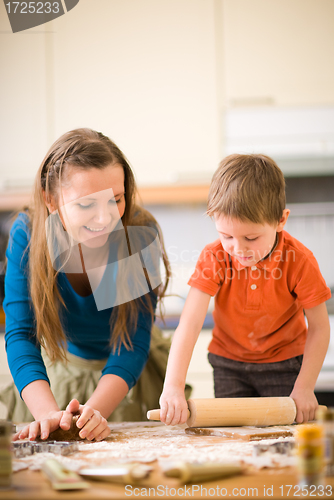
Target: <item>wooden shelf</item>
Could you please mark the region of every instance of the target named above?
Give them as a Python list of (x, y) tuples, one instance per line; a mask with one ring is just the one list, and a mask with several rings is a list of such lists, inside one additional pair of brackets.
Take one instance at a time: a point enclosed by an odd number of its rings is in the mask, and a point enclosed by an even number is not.
[(206, 203), (209, 190), (209, 185), (166, 185), (168, 186), (145, 187), (139, 187), (139, 195), (140, 199), (144, 205), (154, 205), (189, 204)]
[[(155, 205), (191, 204), (201, 204), (206, 203), (209, 190), (209, 185), (202, 184), (200, 185), (177, 185), (159, 186), (141, 187), (138, 189), (139, 193), (139, 200), (144, 206)], [(0, 211), (13, 211), (18, 210), (30, 202), (31, 195), (31, 191), (27, 190), (23, 190), (19, 191), (5, 191), (0, 193)]]
[(31, 192), (27, 190), (27, 191), (20, 190), (22, 191), (8, 191), (0, 192), (0, 211), (15, 211), (20, 209), (25, 205), (29, 204), (31, 196)]

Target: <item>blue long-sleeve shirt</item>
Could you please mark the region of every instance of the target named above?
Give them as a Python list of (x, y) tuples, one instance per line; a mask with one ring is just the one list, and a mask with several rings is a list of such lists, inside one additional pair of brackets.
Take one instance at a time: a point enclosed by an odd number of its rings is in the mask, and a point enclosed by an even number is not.
[[(67, 307), (61, 309), (61, 321), (67, 340), (67, 348), (70, 353), (85, 359), (108, 359), (101, 375), (114, 374), (124, 379), (129, 388), (133, 387), (138, 379), (147, 361), (150, 343), (150, 334), (152, 326), (151, 314), (145, 309), (139, 311), (136, 331), (130, 333), (133, 349), (128, 351), (122, 344), (120, 351), (113, 353), (110, 344), (110, 326), (109, 322), (112, 308), (101, 310), (97, 309), (93, 294), (83, 297), (77, 294), (73, 289), (67, 278), (65, 273), (59, 273), (57, 278), (58, 289)], [(29, 243), (30, 239), (29, 220), (27, 214), (21, 212), (11, 228), (6, 254), (7, 258), (7, 267), (5, 279), (5, 299), (3, 304), (6, 317), (6, 331), (5, 336), (8, 364), (19, 393), (30, 383), (36, 380), (44, 380), (49, 381), (36, 337), (35, 320), (28, 284)], [(156, 305), (156, 295), (151, 291), (149, 295), (154, 310)]]

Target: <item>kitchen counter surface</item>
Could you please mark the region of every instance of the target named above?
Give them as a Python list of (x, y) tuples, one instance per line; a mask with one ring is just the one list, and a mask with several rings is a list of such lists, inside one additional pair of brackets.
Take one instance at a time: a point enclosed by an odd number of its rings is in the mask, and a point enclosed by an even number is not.
[[(136, 484), (117, 484), (109, 482), (90, 481), (88, 490), (56, 492), (52, 489), (49, 481), (39, 469), (42, 463), (50, 454), (36, 454), (26, 458), (14, 461), (14, 470), (24, 466), (31, 467), (13, 473), (13, 489), (0, 493), (0, 499), (5, 500), (87, 499), (96, 500), (102, 498), (117, 499), (147, 497), (178, 498), (219, 498), (223, 497), (240, 498), (291, 498), (296, 496), (306, 498), (333, 498), (334, 477), (329, 479), (323, 487), (308, 491), (302, 491), (298, 484), (298, 477), (295, 465), (295, 457), (276, 454), (255, 456), (253, 450), (255, 442), (207, 436), (192, 436), (185, 433), (185, 426), (167, 427), (160, 423), (140, 422), (111, 424), (112, 433), (108, 439), (99, 443), (79, 443), (79, 451), (67, 456), (57, 456), (68, 468), (79, 470), (84, 466), (136, 462), (143, 463), (152, 468), (149, 477)], [(207, 481), (196, 481), (192, 484), (185, 485), (176, 478), (168, 477), (162, 472), (168, 463), (176, 461), (226, 461), (230, 463), (240, 462), (243, 468), (243, 473), (235, 476)], [(273, 442), (275, 440), (266, 440), (261, 443)]]

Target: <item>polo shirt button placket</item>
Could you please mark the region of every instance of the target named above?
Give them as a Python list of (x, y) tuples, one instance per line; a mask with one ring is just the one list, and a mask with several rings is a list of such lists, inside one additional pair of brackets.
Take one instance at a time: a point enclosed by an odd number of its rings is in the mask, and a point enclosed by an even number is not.
[(262, 276), (261, 269), (254, 265), (249, 268), (250, 271), (247, 276), (248, 277), (247, 290), (247, 295), (246, 304), (245, 308), (251, 310), (258, 310), (261, 304), (262, 296), (261, 292)]

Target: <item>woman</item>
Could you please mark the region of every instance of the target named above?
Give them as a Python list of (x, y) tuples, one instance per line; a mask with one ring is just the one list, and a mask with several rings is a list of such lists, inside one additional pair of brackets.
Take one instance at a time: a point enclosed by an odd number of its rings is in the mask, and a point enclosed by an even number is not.
[[(163, 245), (159, 245), (158, 225), (149, 213), (134, 203), (136, 188), (133, 173), (124, 155), (113, 142), (102, 134), (88, 129), (77, 129), (63, 135), (50, 148), (37, 173), (32, 206), (18, 216), (12, 227), (7, 252), (7, 268), (5, 281), (6, 345), (8, 362), (16, 387), (35, 420), (18, 433), (16, 438), (45, 439), (57, 428), (69, 429), (73, 414), (80, 414), (77, 424), (82, 438), (102, 440), (110, 433), (107, 420), (138, 379), (148, 358), (151, 332), (157, 300), (164, 296), (169, 276), (168, 263)], [(161, 255), (166, 271), (164, 284), (159, 277), (159, 255)]]

